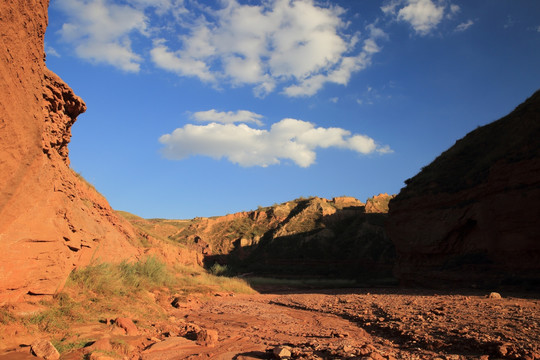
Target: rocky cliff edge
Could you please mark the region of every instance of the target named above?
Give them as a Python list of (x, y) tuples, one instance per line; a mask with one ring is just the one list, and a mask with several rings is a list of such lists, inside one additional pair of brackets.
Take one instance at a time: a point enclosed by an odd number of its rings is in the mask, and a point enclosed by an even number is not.
[(23, 300), (26, 296), (54, 294), (61, 289), (69, 273), (76, 267), (86, 265), (94, 259), (113, 261), (140, 256), (142, 251), (135, 246), (137, 235), (132, 226), (113, 212), (105, 199), (69, 168), (68, 145), (71, 135), (70, 130), (78, 115), (86, 110), (84, 102), (56, 75), (47, 69), (44, 62), (44, 34), (46, 29), (48, 0), (8, 0), (0, 2), (0, 302)]
[(442, 287), (459, 285), (492, 287), (501, 285), (540, 288), (540, 187), (540, 91), (538, 91), (506, 117), (471, 132), (427, 166), (416, 176), (406, 181), (407, 186), (391, 201), (387, 229), (388, 234), (394, 243), (398, 254), (396, 273), (403, 283)]

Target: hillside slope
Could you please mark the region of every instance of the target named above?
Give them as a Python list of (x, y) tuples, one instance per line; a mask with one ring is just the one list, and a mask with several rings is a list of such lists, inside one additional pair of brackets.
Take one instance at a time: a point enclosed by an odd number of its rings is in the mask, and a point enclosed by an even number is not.
[(156, 219), (146, 220), (123, 213), (134, 225), (154, 238), (199, 247), (207, 266), (217, 263), (229, 265), (237, 272), (253, 272), (257, 274), (270, 275), (343, 276), (355, 278), (386, 277), (390, 276), (394, 258), (393, 246), (385, 235), (383, 226), (386, 217), (387, 205), (392, 196), (382, 194), (369, 199), (366, 205), (353, 197), (338, 197), (331, 200), (314, 197), (307, 199), (299, 199), (256, 210), (209, 218), (197, 218), (190, 220), (170, 220)]
[(404, 282), (440, 286), (459, 285), (478, 286), (511, 285), (528, 284), (537, 287), (540, 283), (540, 164), (540, 91), (538, 91), (506, 117), (471, 132), (427, 166), (416, 176), (406, 181), (407, 186), (391, 201), (387, 230), (398, 251), (397, 276)]

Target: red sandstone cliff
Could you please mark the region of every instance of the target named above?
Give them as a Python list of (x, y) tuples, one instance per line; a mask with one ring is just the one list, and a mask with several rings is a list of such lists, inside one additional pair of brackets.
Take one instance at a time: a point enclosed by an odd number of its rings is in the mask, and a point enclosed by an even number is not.
[(71, 136), (70, 129), (79, 114), (85, 111), (86, 106), (60, 78), (45, 67), (43, 39), (47, 23), (48, 0), (9, 0), (0, 2), (0, 302), (20, 300), (25, 294), (53, 294), (61, 288), (69, 273), (74, 267), (87, 264), (93, 259), (116, 261), (139, 255), (140, 250), (131, 244), (137, 235), (131, 225), (112, 211), (106, 200), (69, 168), (67, 145)]
[(407, 185), (390, 204), (390, 213), (387, 225), (387, 232), (395, 245), (399, 256), (395, 274), (405, 283), (441, 286), (458, 285), (479, 286), (514, 285), (521, 286), (526, 284), (537, 288), (540, 282), (540, 90), (504, 118), (472, 131), (406, 183)]
[(138, 228), (155, 238), (198, 247), (207, 265), (211, 266), (215, 262), (230, 265), (234, 271), (264, 274), (296, 276), (302, 274), (310, 276), (342, 276), (361, 278), (390, 277), (394, 258), (394, 249), (384, 232), (383, 226), (386, 216), (385, 208), (392, 196), (382, 194), (369, 199), (366, 205), (353, 197), (337, 197), (331, 200), (314, 197), (306, 199), (299, 199), (251, 211), (209, 218), (196, 218), (192, 220), (172, 220), (154, 219), (146, 220), (127, 213), (122, 214)]

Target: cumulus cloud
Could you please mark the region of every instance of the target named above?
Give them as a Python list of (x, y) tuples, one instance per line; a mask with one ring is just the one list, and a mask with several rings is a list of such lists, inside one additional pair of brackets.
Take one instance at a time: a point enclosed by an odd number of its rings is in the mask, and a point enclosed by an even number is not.
[(60, 31), (60, 35), (64, 41), (73, 45), (76, 54), (81, 58), (96, 62), (109, 64), (128, 72), (139, 72), (142, 58), (132, 50), (130, 35), (134, 32), (145, 34), (147, 26), (144, 11), (135, 7), (125, 4), (115, 4), (105, 0), (58, 0), (56, 4), (68, 15), (68, 22), (64, 23)]
[[(368, 67), (374, 54), (381, 50), (380, 40), (387, 39), (387, 35), (373, 24), (360, 33), (349, 33), (344, 9), (329, 2), (317, 2), (313, 0), (269, 0), (258, 3), (223, 0), (210, 5), (195, 1), (173, 0), (57, 0), (54, 4), (66, 14), (67, 19), (59, 32), (62, 39), (72, 46), (77, 56), (93, 62), (108, 64), (129, 72), (138, 72), (148, 56), (155, 66), (183, 77), (194, 77), (217, 88), (227, 85), (251, 87), (255, 95), (261, 97), (279, 89), (281, 93), (291, 97), (312, 96), (328, 83), (347, 85), (352, 74)], [(134, 44), (144, 38), (151, 44), (147, 51)]]
[(455, 30), (457, 32), (461, 32), (465, 31), (474, 24), (474, 22), (473, 20), (469, 20), (467, 21), (458, 25), (457, 26)]
[[(410, 24), (417, 34), (424, 36), (432, 32), (442, 20), (446, 9), (446, 5), (440, 2), (436, 4), (431, 0), (394, 0), (382, 6), (381, 9), (385, 14), (393, 16), (396, 20), (406, 22)], [(450, 5), (448, 10), (450, 14), (455, 14), (460, 10), (458, 5)]]
[(444, 8), (443, 6), (436, 6), (431, 0), (410, 0), (408, 5), (399, 10), (397, 17), (399, 19), (410, 23), (414, 29), (419, 34), (424, 35), (428, 33), (439, 24), (443, 16)]
[(195, 155), (208, 156), (217, 159), (226, 158), (230, 161), (244, 167), (257, 166), (265, 167), (278, 164), (283, 160), (290, 160), (301, 167), (308, 167), (315, 163), (316, 157), (316, 149), (333, 147), (351, 150), (363, 154), (393, 152), (388, 146), (380, 146), (371, 138), (365, 135), (353, 134), (347, 130), (339, 128), (327, 128), (317, 127), (312, 123), (296, 119), (286, 118), (272, 125), (269, 130), (252, 128), (245, 124), (223, 123), (213, 122), (207, 125), (197, 125), (189, 124), (175, 130), (170, 134), (166, 134), (160, 137), (159, 141), (164, 145), (163, 154), (170, 159), (182, 159)]
[(260, 121), (264, 116), (250, 111), (244, 110), (239, 110), (235, 112), (231, 111), (225, 112), (219, 112), (214, 109), (211, 110), (196, 112), (192, 114), (192, 118), (197, 121), (204, 122), (216, 122), (226, 124), (233, 124), (238, 122), (249, 123), (251, 122), (261, 126), (264, 124)]
[(256, 95), (263, 96), (275, 90), (280, 83), (284, 85), (283, 93), (289, 96), (311, 96), (329, 82), (346, 85), (353, 72), (360, 71), (370, 64), (371, 56), (381, 49), (375, 41), (383, 36), (382, 30), (370, 32), (360, 49), (354, 50), (359, 38), (356, 34), (342, 34), (348, 24), (342, 19), (345, 10), (337, 6), (320, 7), (311, 0), (272, 0), (259, 5), (240, 4), (237, 0), (226, 0), (224, 8), (216, 10), (204, 8), (204, 15), (189, 25), (188, 33), (182, 36), (178, 45), (169, 44), (162, 40), (156, 43), (151, 53), (152, 59), (157, 66), (183, 76), (194, 76), (206, 82), (226, 81), (235, 86), (252, 86)]
[(161, 68), (179, 74), (177, 75), (194, 76), (205, 82), (213, 82), (216, 80), (214, 76), (210, 71), (209, 68), (205, 62), (192, 58), (185, 58), (179, 57), (168, 49), (164, 44), (164, 39), (159, 39), (154, 42), (154, 47), (151, 51), (151, 55), (152, 59), (157, 66)]

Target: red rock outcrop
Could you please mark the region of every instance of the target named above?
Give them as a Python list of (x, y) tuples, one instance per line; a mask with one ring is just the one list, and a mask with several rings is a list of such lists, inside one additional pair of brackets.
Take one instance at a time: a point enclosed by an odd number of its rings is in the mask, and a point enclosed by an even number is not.
[(540, 90), (504, 118), (474, 130), (441, 155), (414, 177), (406, 181), (407, 185), (390, 204), (390, 213), (387, 225), (387, 233), (395, 244), (398, 255), (396, 274), (404, 283), (414, 283), (432, 286), (494, 286), (498, 285), (519, 286), (539, 286), (540, 279)]
[[(366, 213), (364, 203), (352, 197), (338, 197), (331, 200), (315, 197), (303, 198), (250, 211), (209, 218), (196, 218), (192, 220), (163, 220), (157, 219), (145, 220), (124, 212), (123, 215), (137, 227), (166, 241), (172, 240), (179, 243), (199, 248), (198, 253), (203, 255), (206, 265), (212, 266), (215, 262), (232, 266), (235, 271), (297, 276), (301, 273), (308, 276), (325, 275), (356, 277), (361, 278), (390, 277), (394, 258), (393, 246), (384, 233), (383, 226), (387, 213)], [(382, 204), (392, 196), (381, 195), (373, 198), (379, 199)], [(377, 212), (384, 212), (377, 207)]]
[(8, 0), (0, 3), (0, 303), (19, 300), (26, 294), (53, 294), (58, 291), (73, 268), (87, 264), (93, 259), (116, 261), (136, 256), (141, 252), (129, 242), (137, 236), (131, 225), (114, 213), (104, 198), (69, 168), (67, 145), (70, 139), (70, 129), (77, 116), (85, 110), (85, 104), (60, 78), (45, 67), (43, 38), (47, 24), (48, 0)]
[(388, 213), (388, 205), (391, 199), (395, 198), (395, 195), (389, 195), (386, 193), (380, 194), (367, 199), (366, 203), (365, 208), (366, 213)]

